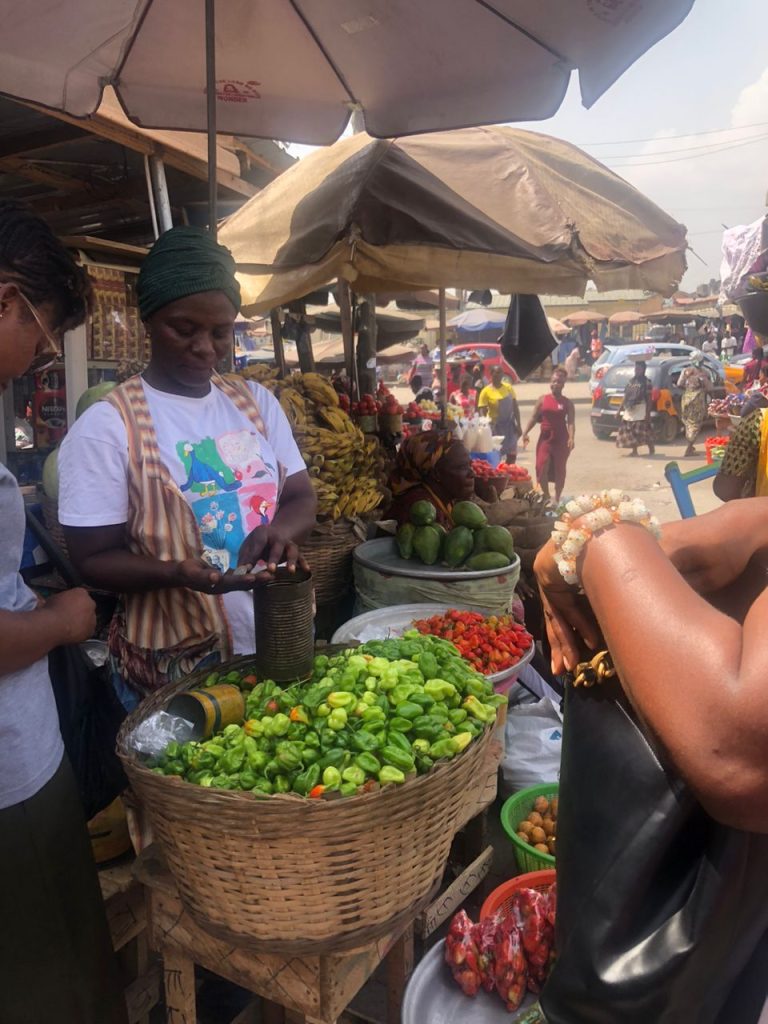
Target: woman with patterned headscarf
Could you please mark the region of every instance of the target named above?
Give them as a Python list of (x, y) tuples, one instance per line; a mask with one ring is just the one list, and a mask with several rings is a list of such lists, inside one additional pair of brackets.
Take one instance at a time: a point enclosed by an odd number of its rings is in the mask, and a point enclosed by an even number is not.
[(73, 561), (88, 584), (121, 594), (121, 603), (109, 635), (115, 677), (128, 685), (121, 695), (125, 704), (202, 665), (253, 652), (255, 641), (252, 590), (281, 561), (293, 570), (300, 559), (297, 543), (315, 524), (315, 494), (286, 418), (273, 395), (256, 383), (219, 376), (215, 367), (230, 353), (240, 296), (232, 255), (203, 230), (185, 227), (172, 229), (157, 241), (143, 263), (137, 286), (140, 313), (151, 343), (151, 360), (141, 375), (134, 376), (89, 409), (74, 426), (61, 447), (59, 513)]
[(408, 521), (412, 505), (421, 500), (431, 501), (437, 511), (437, 521), (450, 529), (450, 513), (455, 502), (471, 499), (474, 493), (474, 478), (469, 454), (463, 444), (446, 431), (429, 430), (415, 434), (404, 441), (399, 449), (389, 483), (393, 498), (388, 515), (402, 524)]

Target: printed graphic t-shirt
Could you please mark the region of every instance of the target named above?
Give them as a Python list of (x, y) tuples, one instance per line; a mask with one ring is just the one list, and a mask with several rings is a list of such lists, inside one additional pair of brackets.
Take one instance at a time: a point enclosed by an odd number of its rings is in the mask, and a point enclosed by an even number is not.
[[(223, 572), (237, 565), (240, 547), (251, 530), (274, 519), (278, 495), (279, 464), (284, 465), (287, 476), (306, 469), (286, 418), (274, 396), (259, 384), (249, 382), (264, 423), (266, 437), (260, 435), (251, 421), (215, 385), (204, 398), (189, 398), (161, 392), (142, 382), (163, 462), (191, 507), (200, 530), (207, 562)], [(97, 402), (78, 419), (63, 442), (59, 453), (59, 518), (63, 525), (75, 527), (108, 526), (127, 522), (128, 515), (128, 453), (126, 429), (118, 411), (107, 402)], [(254, 646), (253, 602), (251, 592), (234, 592), (223, 595), (235, 654), (252, 653)]]

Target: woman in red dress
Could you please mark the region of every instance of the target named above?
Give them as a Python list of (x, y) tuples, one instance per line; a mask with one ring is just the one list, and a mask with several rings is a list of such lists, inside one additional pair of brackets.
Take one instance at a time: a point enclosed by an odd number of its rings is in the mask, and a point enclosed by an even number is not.
[(540, 424), (540, 433), (536, 451), (536, 468), (537, 482), (546, 497), (550, 497), (550, 484), (554, 483), (555, 499), (559, 501), (565, 484), (566, 464), (575, 442), (575, 409), (572, 401), (562, 395), (567, 374), (561, 367), (551, 374), (550, 393), (539, 398), (523, 436), (523, 444), (527, 447), (530, 432), (536, 424)]

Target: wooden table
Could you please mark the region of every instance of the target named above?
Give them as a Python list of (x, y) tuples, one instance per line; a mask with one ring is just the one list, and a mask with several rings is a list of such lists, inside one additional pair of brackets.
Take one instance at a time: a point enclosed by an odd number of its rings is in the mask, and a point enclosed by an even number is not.
[[(174, 882), (156, 848), (152, 845), (136, 860), (135, 875), (146, 888), (150, 946), (162, 956), (167, 1016), (167, 1024), (197, 1024), (194, 967), (199, 965), (276, 1005), (267, 1010), (267, 1019), (278, 1020), (279, 1006), (286, 1009), (286, 1024), (339, 1024), (340, 1015), (383, 960), (387, 963), (387, 1024), (400, 1024), (400, 1010), (404, 989), (413, 967), (413, 923), (373, 944), (353, 951), (325, 956), (286, 957), (252, 952), (216, 938), (198, 926), (183, 908)], [(253, 1019), (241, 1013), (241, 1021)]]

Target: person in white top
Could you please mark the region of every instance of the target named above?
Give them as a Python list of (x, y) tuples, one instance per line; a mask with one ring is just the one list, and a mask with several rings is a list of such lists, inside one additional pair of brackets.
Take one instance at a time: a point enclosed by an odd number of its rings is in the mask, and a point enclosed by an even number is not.
[(717, 343), (715, 338), (710, 334), (702, 343), (701, 347), (701, 351), (705, 353), (717, 353)]
[(721, 352), (722, 356), (725, 361), (732, 359), (736, 352), (739, 344), (737, 339), (731, 332), (730, 327), (727, 327), (721, 343)]

